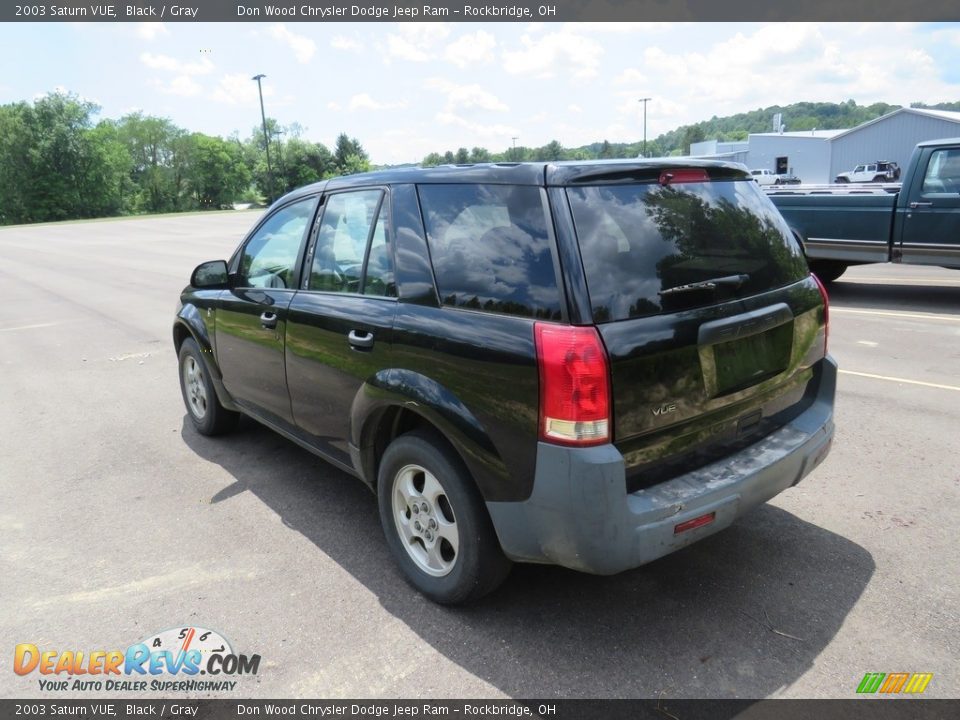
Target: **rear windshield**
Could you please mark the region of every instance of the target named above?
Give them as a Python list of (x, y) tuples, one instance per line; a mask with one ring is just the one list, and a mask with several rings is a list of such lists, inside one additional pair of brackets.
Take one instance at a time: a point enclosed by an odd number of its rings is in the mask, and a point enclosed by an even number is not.
[[(808, 272), (801, 250), (776, 208), (752, 181), (717, 181), (667, 185), (641, 184), (576, 187), (567, 189), (586, 275), (595, 323), (652, 315), (707, 305), (780, 287), (803, 278)], [(674, 289), (719, 278), (728, 279), (710, 288)]]

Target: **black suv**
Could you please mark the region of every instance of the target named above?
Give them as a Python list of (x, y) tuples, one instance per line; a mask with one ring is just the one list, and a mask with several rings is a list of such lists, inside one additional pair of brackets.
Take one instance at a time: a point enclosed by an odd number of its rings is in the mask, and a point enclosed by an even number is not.
[(549, 563), (606, 575), (639, 566), (725, 528), (748, 510), (795, 484), (825, 458), (832, 439), (836, 365), (827, 354), (827, 297), (778, 211), (736, 164), (679, 160), (466, 166), (391, 170), (332, 179), (287, 194), (267, 211), (229, 260), (200, 264), (182, 295), (173, 330), (184, 400), (196, 431), (210, 436), (231, 429), (243, 412), (367, 483), (376, 492), (387, 542), (409, 581), (431, 599), (449, 604), (477, 598), (502, 583), (513, 561)]

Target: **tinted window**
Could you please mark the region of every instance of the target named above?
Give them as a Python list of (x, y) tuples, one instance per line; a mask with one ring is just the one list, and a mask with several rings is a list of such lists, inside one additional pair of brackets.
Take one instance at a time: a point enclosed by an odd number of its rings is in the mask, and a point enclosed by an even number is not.
[(293, 288), (293, 277), (305, 233), (317, 204), (317, 198), (308, 198), (282, 208), (276, 212), (260, 226), (244, 247), (240, 259), (239, 271), (241, 284), (250, 287)]
[[(384, 193), (378, 189), (334, 194), (327, 199), (319, 229), (310, 274), (309, 289), (316, 290), (387, 295), (394, 294), (392, 263), (387, 238), (387, 224), (386, 203), (380, 203)], [(365, 284), (363, 280), (363, 270), (368, 244), (372, 237), (371, 259)]]
[(375, 226), (369, 250), (363, 287), (363, 293), (367, 295), (390, 296), (395, 296), (395, 288), (391, 249), (388, 239), (387, 230), (387, 202), (381, 205), (379, 216)]
[[(753, 182), (719, 181), (661, 186), (657, 184), (614, 185), (568, 189), (589, 290), (595, 322), (638, 317), (704, 305), (768, 290), (800, 279), (808, 273), (802, 253), (779, 213)], [(721, 277), (746, 274), (741, 285), (725, 284), (709, 289), (661, 294), (666, 290)]]
[(441, 299), (445, 305), (540, 318), (560, 319), (560, 300), (540, 189), (528, 186), (484, 185), (427, 185), (418, 187), (430, 251)]
[(938, 150), (932, 153), (923, 182), (922, 191), (927, 192), (937, 192), (960, 193), (960, 149), (949, 149), (947, 150)]

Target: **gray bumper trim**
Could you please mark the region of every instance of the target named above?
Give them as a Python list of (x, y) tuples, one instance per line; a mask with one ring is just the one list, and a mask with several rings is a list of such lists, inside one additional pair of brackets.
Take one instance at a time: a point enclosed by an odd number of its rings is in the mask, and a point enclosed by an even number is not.
[[(595, 574), (612, 574), (645, 564), (723, 529), (748, 510), (768, 500), (798, 482), (823, 460), (829, 451), (834, 429), (832, 417), (837, 373), (836, 363), (829, 357), (823, 362), (818, 393), (813, 404), (793, 421), (749, 447), (729, 457), (650, 488), (627, 494), (623, 458), (613, 445), (580, 449), (539, 443), (534, 487), (530, 498), (521, 502), (490, 502), (486, 503), (505, 553), (514, 560), (555, 564)], [(717, 513), (712, 524), (675, 535), (675, 525), (711, 512)]]

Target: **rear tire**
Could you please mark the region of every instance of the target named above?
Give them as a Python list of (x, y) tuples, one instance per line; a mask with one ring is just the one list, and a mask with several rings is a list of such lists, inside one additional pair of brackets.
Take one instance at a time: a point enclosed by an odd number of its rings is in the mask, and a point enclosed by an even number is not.
[(825, 284), (829, 284), (835, 281), (844, 273), (848, 266), (847, 264), (840, 261), (830, 260), (810, 260), (809, 265), (812, 272)]
[(179, 371), (181, 391), (188, 415), (196, 431), (202, 435), (211, 436), (222, 434), (233, 430), (237, 424), (240, 415), (221, 406), (210, 376), (208, 366), (198, 345), (193, 338), (187, 338), (182, 343), (179, 353)]
[(381, 521), (388, 545), (408, 582), (426, 596), (437, 603), (454, 605), (475, 600), (493, 591), (506, 579), (512, 564), (503, 553), (482, 498), (459, 457), (435, 434), (418, 430), (396, 438), (383, 454), (378, 475), (378, 501)]

